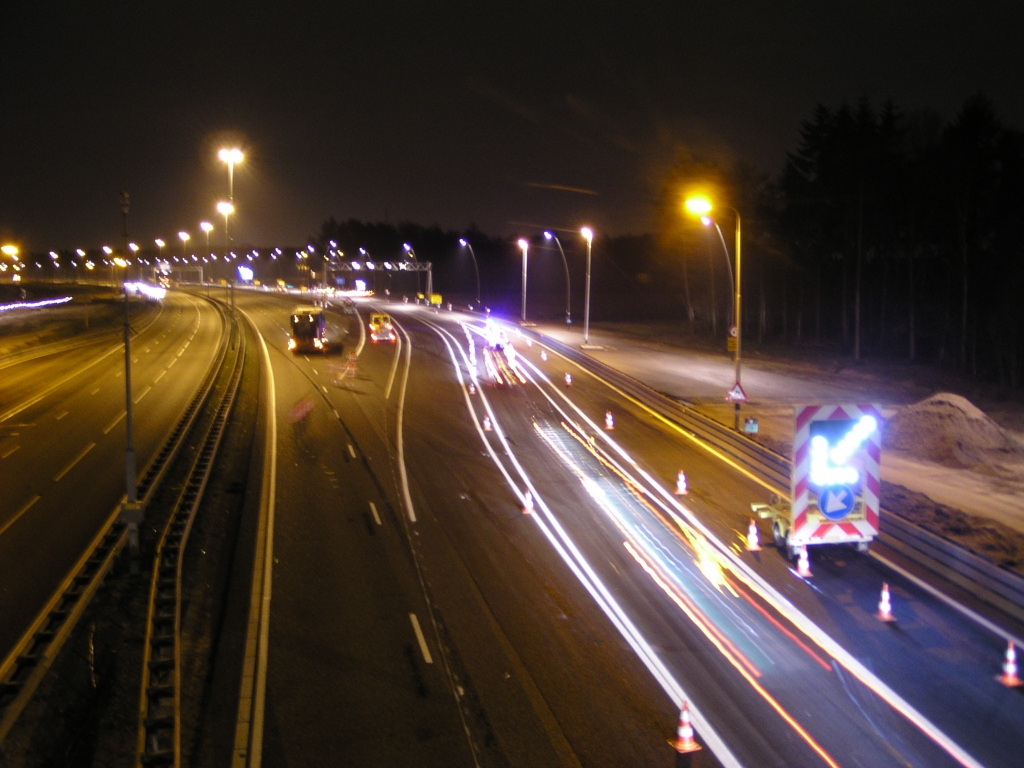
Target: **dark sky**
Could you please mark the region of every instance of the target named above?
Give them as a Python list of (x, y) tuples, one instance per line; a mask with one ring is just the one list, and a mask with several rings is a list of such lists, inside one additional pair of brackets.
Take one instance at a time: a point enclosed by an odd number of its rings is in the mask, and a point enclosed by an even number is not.
[[(197, 236), (199, 219), (209, 219), (222, 230), (212, 206), (226, 195), (227, 174), (215, 151), (226, 142), (236, 141), (247, 153), (236, 172), (235, 191), (242, 239), (265, 245), (302, 243), (328, 215), (464, 227), (473, 222), (493, 234), (531, 233), (530, 225), (577, 227), (586, 221), (602, 232), (640, 232), (653, 226), (653, 199), (666, 166), (681, 146), (733, 156), (775, 173), (797, 140), (799, 123), (818, 102), (892, 98), (906, 110), (928, 107), (949, 119), (968, 95), (984, 90), (1006, 124), (1024, 127), (1024, 4), (1016, 0), (985, 3), (851, 0), (828, 2), (448, 2), (197, 3), (148, 1), (63, 3), (7, 1), (0, 26), (0, 235), (32, 248), (93, 247), (119, 239), (118, 191), (131, 191), (133, 239), (171, 238), (182, 227)], [(536, 185), (570, 186), (590, 194)]]

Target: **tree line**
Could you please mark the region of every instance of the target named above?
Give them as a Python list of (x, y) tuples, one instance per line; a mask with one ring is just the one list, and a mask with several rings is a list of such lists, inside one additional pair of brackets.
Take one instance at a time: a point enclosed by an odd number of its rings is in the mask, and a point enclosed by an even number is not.
[[(875, 357), (929, 361), (982, 379), (1020, 388), (1024, 367), (1024, 133), (1002, 124), (986, 96), (970, 97), (952, 119), (945, 122), (931, 111), (903, 112), (893, 102), (820, 105), (800, 125), (799, 141), (776, 176), (760, 173), (742, 163), (683, 153), (665, 176), (658, 203), (658, 232), (594, 239), (592, 319), (675, 319), (695, 334), (724, 338), (731, 324), (734, 208), (743, 217), (743, 330), (746, 341), (827, 344), (856, 360)], [(520, 253), (513, 238), (491, 237), (473, 226), (461, 233), (413, 224), (375, 224), (331, 219), (324, 223), (315, 242), (354, 253), (361, 247), (394, 258), (406, 242), (435, 267), (435, 286), (469, 295), (473, 290), (474, 271), (461, 238), (473, 244), (487, 301), (517, 312)], [(529, 292), (533, 315), (554, 318), (564, 314), (565, 288), (561, 256), (550, 241), (532, 238)], [(585, 243), (572, 232), (559, 232), (570, 268), (573, 317), (581, 315)], [(682, 200), (696, 189), (716, 200), (714, 217), (723, 234), (682, 214)]]

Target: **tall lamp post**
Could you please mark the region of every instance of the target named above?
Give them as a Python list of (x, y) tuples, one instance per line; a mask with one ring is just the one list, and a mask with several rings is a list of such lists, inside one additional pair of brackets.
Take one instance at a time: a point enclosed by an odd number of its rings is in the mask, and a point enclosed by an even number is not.
[(526, 306), (527, 284), (527, 261), (529, 244), (526, 239), (520, 238), (518, 244), (522, 251), (522, 289), (521, 312), (521, 319), (525, 324), (526, 318)]
[[(126, 501), (121, 510), (120, 518), (128, 526), (131, 574), (135, 575), (139, 573), (139, 542), (138, 527), (142, 519), (142, 510), (137, 498), (136, 469), (133, 439), (133, 424), (131, 372), (131, 336), (127, 282), (128, 262), (126, 258), (123, 263), (125, 269), (124, 302), (124, 345), (126, 428), (125, 464), (126, 482)], [(123, 215), (123, 228), (124, 252), (126, 257), (129, 251), (128, 227), (129, 193), (121, 192), (121, 207)]]
[(580, 230), (582, 235), (586, 240), (587, 244), (586, 274), (585, 291), (584, 345), (589, 345), (589, 317), (591, 282), (591, 261), (593, 234), (592, 228), (584, 227)]
[(210, 233), (213, 229), (213, 226), (210, 222), (204, 221), (199, 223), (200, 229), (206, 234), (207, 254), (208, 259), (211, 256)]
[[(731, 210), (735, 216), (735, 274), (733, 312), (734, 324), (730, 332), (735, 338), (734, 364), (735, 372), (735, 391), (742, 396), (741, 377), (741, 350), (742, 330), (741, 297), (741, 216), (735, 208), (724, 206), (727, 210)], [(695, 196), (686, 200), (684, 206), (687, 212), (697, 217), (707, 218), (713, 207), (711, 201), (705, 196)], [(734, 427), (738, 432), (741, 428), (740, 419), (740, 405), (742, 397), (734, 399)]]
[(463, 238), (458, 241), (462, 247), (468, 248), (473, 261), (475, 271), (477, 291), (476, 292), (476, 302), (478, 306), (482, 303), (481, 299), (480, 278), (478, 264), (472, 247), (468, 240)]
[[(229, 175), (229, 192), (228, 201), (233, 207), (233, 169), (235, 164), (242, 162), (244, 156), (240, 149), (236, 148), (224, 148), (219, 151), (219, 159), (228, 165)], [(225, 213), (225, 236), (228, 243), (228, 249), (230, 250), (231, 239), (227, 227), (227, 216)], [(232, 206), (232, 213), (235, 211)], [(218, 211), (220, 207), (218, 204)]]
[(571, 316), (570, 289), (570, 276), (566, 258), (562, 247), (559, 238), (550, 231), (544, 231), (544, 237), (548, 240), (554, 240), (557, 245), (560, 252), (565, 270), (566, 284), (566, 325), (572, 325)]

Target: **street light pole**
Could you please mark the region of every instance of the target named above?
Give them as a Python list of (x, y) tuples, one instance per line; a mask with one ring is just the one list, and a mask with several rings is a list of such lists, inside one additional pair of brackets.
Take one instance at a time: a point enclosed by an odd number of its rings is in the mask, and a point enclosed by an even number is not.
[(473, 262), (475, 271), (477, 291), (476, 292), (476, 302), (478, 306), (482, 303), (481, 299), (480, 278), (478, 264), (471, 244), (465, 239), (460, 239), (460, 245), (469, 249)]
[(584, 329), (584, 345), (589, 344), (589, 315), (590, 303), (591, 281), (591, 263), (593, 232), (589, 227), (582, 227), (581, 233), (587, 242), (586, 276), (585, 289), (585, 306)]
[[(126, 429), (125, 463), (126, 485), (126, 502), (121, 508), (120, 519), (127, 524), (129, 536), (130, 568), (132, 574), (136, 576), (139, 572), (139, 543), (138, 526), (142, 518), (142, 511), (137, 499), (136, 466), (133, 439), (133, 424), (131, 372), (131, 337), (128, 290), (124, 284), (124, 345)], [(123, 215), (123, 231), (125, 262), (125, 282), (127, 282), (128, 263), (127, 258), (129, 242), (128, 233), (129, 193), (121, 192), (121, 207)]]
[(522, 260), (522, 289), (521, 316), (522, 322), (526, 322), (526, 305), (527, 283), (527, 260), (529, 244), (526, 239), (522, 238), (518, 240), (518, 245), (522, 250), (523, 257)]
[(549, 240), (553, 239), (556, 243), (561, 254), (565, 270), (566, 284), (566, 324), (571, 326), (571, 305), (570, 282), (570, 275), (565, 254), (558, 237), (549, 231), (544, 231), (544, 237)]
[[(741, 299), (741, 218), (738, 210), (730, 206), (723, 206), (728, 210), (732, 211), (736, 218), (735, 229), (735, 259), (734, 308), (735, 349), (734, 358), (735, 388), (742, 391), (741, 382), (742, 307)], [(700, 216), (703, 221), (712, 210), (712, 204), (708, 198), (701, 196), (696, 196), (686, 200), (683, 205), (687, 212), (696, 216)], [(740, 419), (741, 399), (734, 399), (734, 427), (738, 432), (741, 428)]]
[[(244, 155), (238, 148), (224, 148), (219, 151), (219, 159), (228, 165), (229, 175), (229, 202), (232, 206), (233, 213), (233, 170), (234, 164), (242, 162)], [(226, 231), (225, 233), (228, 244), (229, 251), (232, 240), (227, 230), (227, 218), (226, 220)]]

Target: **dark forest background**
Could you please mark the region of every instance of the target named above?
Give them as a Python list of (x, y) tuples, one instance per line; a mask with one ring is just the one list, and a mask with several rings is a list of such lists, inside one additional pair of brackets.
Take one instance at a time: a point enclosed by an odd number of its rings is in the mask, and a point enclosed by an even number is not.
[[(693, 334), (724, 338), (731, 321), (730, 269), (717, 231), (683, 215), (682, 200), (695, 189), (717, 201), (715, 215), (732, 259), (735, 208), (742, 216), (744, 339), (834, 345), (857, 361), (868, 356), (932, 361), (976, 378), (1019, 388), (1024, 376), (1024, 134), (1001, 124), (990, 101), (980, 94), (968, 100), (953, 119), (945, 123), (931, 112), (904, 113), (894, 103), (819, 105), (801, 125), (800, 142), (775, 178), (725, 160), (682, 152), (660, 190), (660, 231), (642, 236), (596, 237), (593, 248), (592, 320), (677, 320)], [(351, 254), (363, 247), (376, 254), (401, 254), (403, 242), (434, 264), (436, 289), (469, 297), (475, 291), (473, 267), (460, 238), (471, 241), (480, 264), (484, 300), (509, 314), (518, 314), (521, 254), (513, 239), (492, 238), (474, 228), (458, 233), (410, 224), (392, 225), (325, 221), (316, 243), (323, 249), (332, 241)], [(556, 245), (535, 233), (530, 246), (529, 315), (551, 319), (565, 316), (565, 271)], [(576, 231), (557, 231), (571, 271), (573, 319), (581, 321), (586, 243)]]

